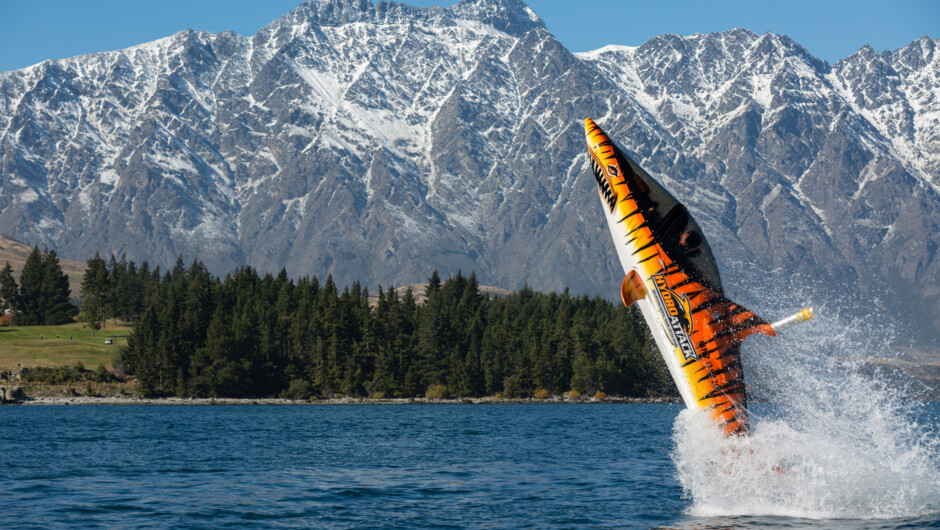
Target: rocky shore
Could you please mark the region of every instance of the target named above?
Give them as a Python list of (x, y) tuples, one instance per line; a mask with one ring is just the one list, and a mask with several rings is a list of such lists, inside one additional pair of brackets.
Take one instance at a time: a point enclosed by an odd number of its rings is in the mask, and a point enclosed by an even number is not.
[(635, 404), (640, 403), (679, 403), (679, 398), (664, 397), (646, 398), (608, 397), (600, 399), (587, 398), (581, 399), (569, 399), (561, 397), (555, 397), (543, 399), (528, 398), (524, 399), (480, 398), (439, 399), (419, 398), (400, 398), (382, 399), (352, 398), (344, 397), (340, 398), (318, 399), (309, 401), (271, 398), (180, 398), (174, 397), (162, 398), (104, 397), (78, 396), (44, 396), (17, 400), (12, 404), (30, 406), (59, 405), (345, 405), (366, 404), (370, 405), (423, 404), (574, 404), (607, 403)]

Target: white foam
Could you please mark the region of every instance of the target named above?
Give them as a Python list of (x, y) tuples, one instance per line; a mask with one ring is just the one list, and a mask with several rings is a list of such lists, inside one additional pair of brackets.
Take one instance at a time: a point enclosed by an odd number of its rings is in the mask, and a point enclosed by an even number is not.
[(935, 425), (917, 423), (923, 404), (910, 400), (899, 383), (862, 369), (864, 359), (884, 355), (884, 347), (866, 342), (866, 330), (832, 318), (812, 322), (788, 336), (756, 342), (762, 350), (745, 357), (750, 387), (758, 387), (773, 404), (763, 406), (764, 416), (752, 417), (752, 435), (728, 438), (721, 434), (704, 412), (689, 409), (679, 414), (674, 425), (674, 458), (680, 483), (693, 501), (690, 512), (698, 516), (784, 516), (818, 519), (880, 519), (940, 513), (940, 449)]

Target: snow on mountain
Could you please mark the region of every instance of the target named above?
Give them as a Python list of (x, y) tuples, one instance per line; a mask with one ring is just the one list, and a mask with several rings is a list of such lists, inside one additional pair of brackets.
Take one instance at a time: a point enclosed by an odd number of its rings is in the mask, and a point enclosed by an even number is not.
[[(747, 252), (735, 253), (734, 238), (722, 238), (723, 254), (743, 256), (748, 265), (758, 264), (765, 270), (817, 280), (832, 296), (861, 295), (860, 303), (906, 315), (909, 323), (926, 330), (937, 330), (939, 266), (936, 254), (940, 208), (936, 184), (938, 123), (929, 117), (936, 107), (938, 67), (933, 54), (936, 43), (924, 37), (904, 49), (879, 55), (867, 47), (832, 67), (814, 58), (790, 39), (770, 33), (760, 36), (746, 30), (685, 37), (662, 35), (637, 48), (610, 47), (579, 55), (650, 113), (703, 166), (688, 183), (691, 189), (674, 186), (679, 195), (707, 217), (715, 199), (701, 190), (715, 188), (732, 209), (723, 221)], [(656, 168), (665, 175), (674, 170)]]
[[(738, 29), (719, 34), (657, 37), (636, 48), (614, 46), (572, 55), (549, 33), (533, 10), (518, 0), (465, 0), (449, 8), (417, 8), (393, 2), (360, 0), (317, 0), (305, 3), (250, 37), (189, 31), (127, 49), (41, 63), (0, 77), (0, 231), (78, 258), (99, 250), (162, 264), (198, 256), (219, 273), (242, 264), (294, 274), (333, 274), (339, 282), (406, 283), (424, 279), (433, 267), (446, 272), (475, 269), (485, 283), (611, 295), (621, 276), (597, 203), (583, 145), (583, 117), (595, 118), (636, 160), (687, 202), (707, 231), (726, 274), (812, 284), (824, 290), (911, 314), (907, 321), (926, 330), (940, 330), (940, 263), (937, 259), (940, 152), (940, 114), (937, 42), (925, 37), (900, 50), (879, 54), (867, 47), (830, 67), (784, 36)], [(754, 292), (728, 280), (732, 294), (746, 296)]]

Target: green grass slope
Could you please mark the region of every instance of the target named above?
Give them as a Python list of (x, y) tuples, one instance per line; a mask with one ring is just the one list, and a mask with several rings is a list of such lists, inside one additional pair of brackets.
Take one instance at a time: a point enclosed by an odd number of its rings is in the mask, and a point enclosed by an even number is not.
[[(81, 362), (85, 367), (92, 369), (100, 364), (111, 370), (118, 350), (126, 344), (126, 339), (131, 330), (130, 326), (109, 324), (92, 336), (92, 330), (79, 323), (73, 323), (57, 326), (20, 326), (0, 328), (0, 370), (6, 370), (36, 366), (48, 367), (71, 366)], [(113, 344), (105, 344), (105, 337), (114, 337)]]

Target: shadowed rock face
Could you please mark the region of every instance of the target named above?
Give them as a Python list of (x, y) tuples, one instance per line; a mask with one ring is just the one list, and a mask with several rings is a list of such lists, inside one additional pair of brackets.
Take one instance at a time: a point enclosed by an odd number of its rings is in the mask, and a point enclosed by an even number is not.
[(773, 307), (773, 293), (760, 291), (760, 283), (794, 286), (849, 306), (894, 311), (917, 329), (940, 330), (940, 263), (937, 258), (940, 158), (940, 68), (936, 42), (925, 37), (900, 50), (879, 54), (867, 47), (830, 67), (786, 37), (740, 30), (687, 37), (662, 35), (637, 48), (610, 47), (576, 56), (562, 46), (528, 7), (516, 0), (467, 0), (449, 8), (420, 9), (399, 4), (349, 0), (308, 2), (251, 36), (186, 32), (128, 49), (48, 62), (0, 75), (0, 232), (82, 259), (99, 250), (163, 265), (197, 256), (218, 273), (246, 263), (270, 272), (285, 266), (291, 275), (332, 273), (340, 285), (357, 279), (368, 285), (419, 282), (435, 267), (445, 273), (475, 269), (481, 282), (513, 288), (523, 285), (615, 297), (622, 274), (604, 225), (583, 145), (583, 117), (595, 118), (635, 159), (688, 204), (708, 235), (725, 275), (726, 290), (758, 311)]

